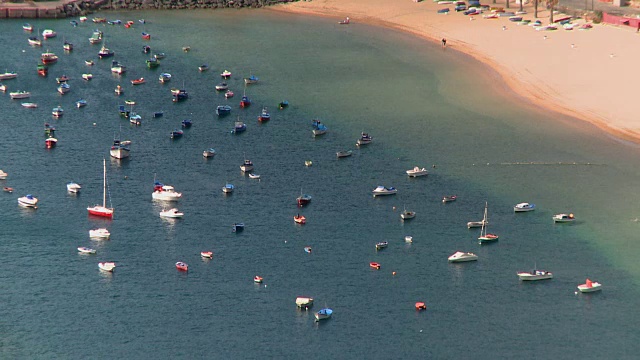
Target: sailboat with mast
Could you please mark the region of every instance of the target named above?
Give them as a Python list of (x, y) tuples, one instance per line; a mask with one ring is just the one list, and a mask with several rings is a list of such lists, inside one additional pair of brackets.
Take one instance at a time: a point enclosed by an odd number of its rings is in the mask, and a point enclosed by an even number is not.
[(481, 234), (479, 238), (478, 239), (481, 244), (484, 243), (492, 242), (498, 240), (499, 236), (495, 234), (487, 233), (488, 221), (488, 214), (487, 216), (488, 209), (488, 205), (486, 201), (485, 204), (484, 217), (482, 223)]
[(112, 218), (114, 212), (114, 208), (107, 208), (106, 205), (107, 186), (106, 179), (106, 159), (103, 159), (103, 201), (102, 205), (96, 205), (92, 207), (87, 208), (89, 214), (91, 215), (103, 217)]

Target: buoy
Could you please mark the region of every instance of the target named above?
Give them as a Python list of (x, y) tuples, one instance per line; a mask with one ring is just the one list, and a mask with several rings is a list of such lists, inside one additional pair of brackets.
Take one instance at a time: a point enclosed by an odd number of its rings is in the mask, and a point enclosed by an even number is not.
[(392, 210), (393, 208), (394, 212), (396, 210), (396, 206), (393, 206)]
[(394, 271), (393, 270), (392, 275), (396, 275), (396, 272)]

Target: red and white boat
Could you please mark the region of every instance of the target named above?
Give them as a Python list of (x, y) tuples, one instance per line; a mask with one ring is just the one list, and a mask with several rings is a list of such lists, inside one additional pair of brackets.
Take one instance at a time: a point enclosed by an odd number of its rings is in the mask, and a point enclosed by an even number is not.
[(182, 262), (176, 262), (176, 264), (175, 265), (178, 270), (183, 271), (188, 271), (188, 265), (186, 263)]
[(224, 70), (221, 74), (221, 77), (225, 79), (227, 79), (231, 77), (232, 73), (229, 71), (228, 70)]
[(416, 302), (415, 305), (416, 310), (426, 310), (426, 304), (423, 302)]
[(43, 64), (50, 64), (54, 63), (58, 61), (58, 56), (53, 53), (53, 52), (48, 51), (46, 52), (41, 54), (41, 60)]
[(204, 258), (211, 259), (213, 258), (213, 252), (211, 251), (203, 251), (199, 254)]
[(257, 283), (261, 283), (263, 282), (263, 278), (257, 275), (254, 278), (254, 282)]
[(50, 137), (45, 140), (45, 144), (46, 148), (52, 148), (56, 146), (58, 140), (57, 139), (53, 137)]
[(583, 293), (599, 291), (601, 290), (601, 284), (597, 282), (591, 281), (590, 279), (586, 279), (586, 283), (584, 284), (578, 285), (578, 290)]
[(227, 98), (227, 99), (232, 97), (234, 96), (234, 92), (230, 90), (227, 90), (225, 93), (225, 98)]
[(379, 263), (375, 262), (370, 262), (370, 267), (376, 269), (376, 270), (380, 269), (381, 265)]
[(103, 159), (103, 201), (102, 205), (96, 205), (92, 207), (87, 208), (89, 214), (91, 215), (103, 217), (112, 218), (114, 212), (114, 208), (107, 208), (106, 205), (106, 159)]
[(267, 107), (263, 107), (263, 108), (260, 115), (258, 117), (258, 121), (263, 122), (270, 120), (270, 115), (268, 111)]
[(300, 224), (305, 224), (306, 222), (306, 218), (302, 215), (297, 214), (299, 215), (294, 216), (294, 222)]
[(145, 83), (145, 79), (142, 77), (137, 79), (131, 80), (132, 85), (139, 85)]

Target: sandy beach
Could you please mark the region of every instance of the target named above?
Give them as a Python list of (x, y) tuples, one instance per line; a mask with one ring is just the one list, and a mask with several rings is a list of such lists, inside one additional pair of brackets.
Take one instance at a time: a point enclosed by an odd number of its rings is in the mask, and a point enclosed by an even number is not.
[[(349, 17), (352, 24), (365, 23), (400, 29), (439, 43), (443, 37), (447, 40), (447, 49), (455, 49), (464, 52), (494, 68), (513, 91), (539, 105), (593, 124), (618, 137), (640, 143), (640, 124), (633, 99), (634, 93), (634, 63), (640, 56), (640, 48), (634, 43), (640, 41), (640, 35), (631, 29), (595, 23), (590, 30), (564, 30), (561, 25), (556, 31), (538, 31), (532, 26), (518, 25), (504, 17), (493, 19), (482, 18), (489, 12), (471, 17), (454, 11), (455, 4), (438, 4), (431, 1), (415, 2), (411, 0), (313, 0), (277, 5), (269, 8), (274, 10), (332, 17), (337, 21)], [(545, 25), (549, 23), (549, 13), (543, 6), (539, 6), (538, 19)], [(532, 4), (525, 4), (523, 18), (534, 21)], [(499, 0), (489, 5), (504, 7), (506, 1)], [(514, 12), (519, 9), (519, 5), (511, 3), (509, 10)], [(436, 13), (441, 8), (451, 8), (448, 14)], [(572, 21), (577, 24), (585, 24), (585, 19)], [(563, 14), (555, 14), (554, 19), (562, 18)]]

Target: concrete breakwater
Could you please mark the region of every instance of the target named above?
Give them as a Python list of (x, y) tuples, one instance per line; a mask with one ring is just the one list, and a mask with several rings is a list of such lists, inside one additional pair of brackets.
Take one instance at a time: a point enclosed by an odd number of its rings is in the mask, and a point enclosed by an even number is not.
[(177, 9), (204, 9), (227, 8), (239, 8), (246, 7), (257, 8), (282, 3), (292, 2), (297, 0), (67, 0), (38, 2), (31, 1), (19, 2), (0, 2), (0, 18), (59, 18), (83, 16), (99, 10), (129, 10), (152, 9), (164, 10)]

